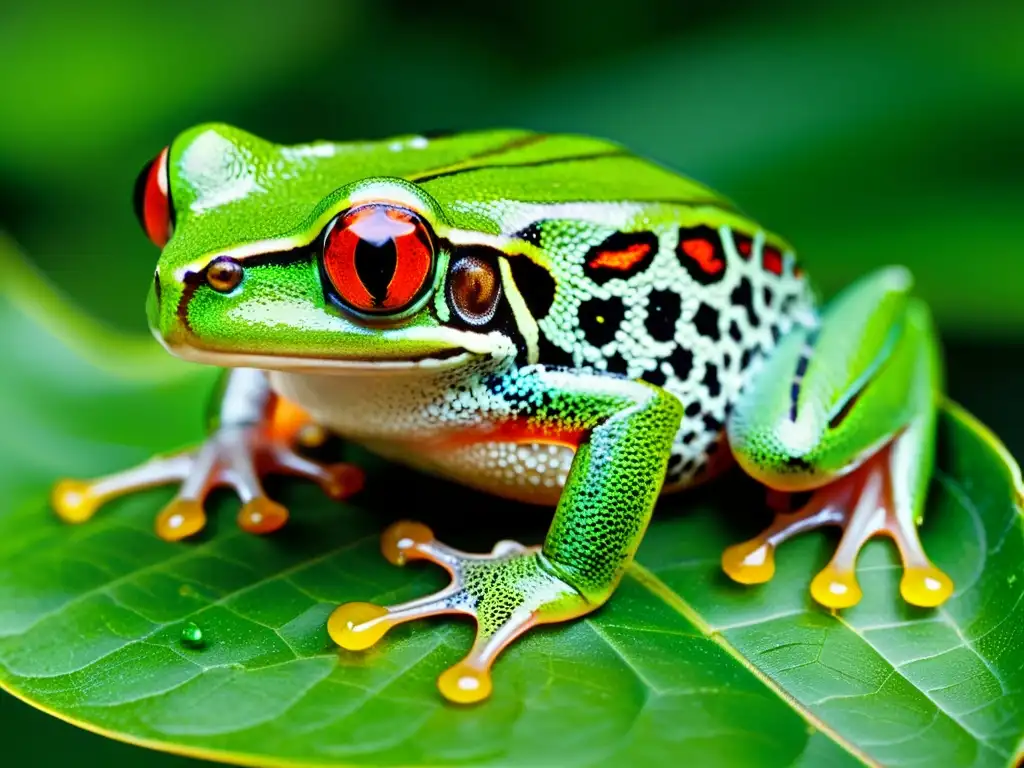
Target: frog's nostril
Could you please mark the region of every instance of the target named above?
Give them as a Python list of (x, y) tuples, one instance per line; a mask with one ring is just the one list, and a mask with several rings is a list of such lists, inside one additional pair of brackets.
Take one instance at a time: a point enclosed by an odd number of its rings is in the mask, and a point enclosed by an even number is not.
[(161, 283), (160, 280), (159, 273), (158, 271), (154, 273), (154, 290), (155, 302), (158, 309), (161, 301), (162, 293)]

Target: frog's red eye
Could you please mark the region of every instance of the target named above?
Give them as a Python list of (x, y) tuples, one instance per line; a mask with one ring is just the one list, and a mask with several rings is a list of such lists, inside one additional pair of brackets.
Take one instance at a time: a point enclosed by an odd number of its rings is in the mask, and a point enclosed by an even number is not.
[(409, 307), (422, 296), (431, 283), (434, 270), (434, 248), (430, 232), (422, 219), (410, 210), (385, 204), (370, 204), (352, 209), (336, 218), (328, 228), (323, 247), (322, 269), (336, 298), (346, 306), (359, 312), (377, 314), (396, 314)]
[(168, 148), (164, 148), (158, 156), (141, 171), (135, 183), (134, 196), (134, 204), (136, 215), (144, 231), (153, 243), (162, 248), (170, 238), (173, 230), (173, 209), (171, 204), (168, 177)]

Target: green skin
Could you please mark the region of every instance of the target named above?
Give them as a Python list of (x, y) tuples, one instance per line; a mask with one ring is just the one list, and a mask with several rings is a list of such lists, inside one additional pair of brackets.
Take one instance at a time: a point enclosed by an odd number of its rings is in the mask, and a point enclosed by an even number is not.
[[(569, 444), (576, 450), (544, 546), (457, 560), (454, 591), (409, 617), (460, 610), (476, 615), (480, 629), (473, 663), (486, 668), (503, 644), (533, 624), (591, 612), (609, 598), (635, 555), (662, 487), (685, 487), (711, 476), (723, 462), (710, 456), (724, 439), (742, 469), (770, 487), (785, 491), (827, 489), (835, 479), (850, 476), (898, 435), (906, 435), (894, 495), (911, 500), (896, 513), (919, 521), (930, 472), (940, 371), (936, 340), (925, 305), (909, 297), (910, 277), (900, 267), (883, 270), (850, 287), (819, 316), (814, 311), (787, 244), (750, 221), (712, 191), (600, 140), (574, 136), (539, 136), (521, 131), (490, 131), (428, 140), (414, 136), (357, 144), (274, 145), (230, 126), (203, 124), (178, 136), (170, 147), (166, 171), (173, 214), (173, 234), (162, 251), (147, 304), (154, 335), (175, 355), (224, 367), (270, 370), (270, 386), (343, 435), (407, 462), (459, 478), (457, 452), (439, 470), (429, 446), (499, 439)], [(603, 289), (581, 278), (583, 251), (611, 235), (652, 232), (662, 252), (675, 247), (681, 227), (712, 233), (750, 232), (755, 252), (783, 254), (764, 279), (792, 292), (792, 302), (757, 303), (762, 320), (729, 337), (725, 319), (733, 307), (714, 304), (721, 327), (693, 344), (696, 368), (718, 359), (722, 408), (717, 422), (683, 416), (695, 396), (680, 379), (638, 372), (668, 358), (667, 346), (648, 339), (649, 356), (619, 335), (589, 344), (574, 316), (584, 290), (604, 299)], [(368, 316), (341, 306), (321, 267), (324, 233), (338, 216), (357, 206), (384, 201), (416, 212), (440, 244), (433, 273), (418, 300), (396, 312)], [(500, 266), (506, 322), (473, 326), (461, 320), (445, 294), (456, 260), (473, 248), (486, 249)], [(683, 306), (677, 337), (700, 325), (699, 300), (714, 302), (713, 273), (667, 280)], [(384, 386), (392, 374), (425, 381), (359, 417), (344, 409), (360, 391), (342, 381)], [(688, 430), (697, 432), (701, 466), (674, 476), (669, 462)], [(228, 292), (209, 284), (208, 266), (226, 256), (242, 266), (242, 281)], [(389, 408), (423, 415), (412, 427), (417, 440), (397, 440), (384, 427)], [(536, 310), (536, 269), (556, 286), (547, 316)], [(330, 379), (340, 388), (330, 408), (322, 394), (302, 400), (310, 381)], [(742, 258), (730, 238), (723, 252), (727, 275)], [(751, 367), (736, 362), (756, 332), (759, 340)], [(679, 269), (679, 262), (659, 254), (651, 269)], [(612, 371), (613, 347), (625, 361), (626, 370)], [(450, 392), (468, 402), (455, 416)], [(487, 490), (523, 498), (496, 482)]]

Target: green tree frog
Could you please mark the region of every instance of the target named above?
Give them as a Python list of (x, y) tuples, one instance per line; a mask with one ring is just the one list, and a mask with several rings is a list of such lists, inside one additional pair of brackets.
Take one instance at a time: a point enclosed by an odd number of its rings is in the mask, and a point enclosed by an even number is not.
[(136, 186), (137, 212), (146, 234), (162, 250), (148, 297), (148, 320), (157, 339), (175, 356), (226, 368), (206, 443), (94, 481), (64, 480), (53, 489), (53, 506), (66, 521), (83, 522), (107, 499), (146, 486), (179, 481), (180, 491), (155, 522), (160, 537), (177, 541), (204, 528), (203, 499), (214, 485), (233, 486), (243, 502), (238, 523), (253, 534), (269, 533), (286, 523), (287, 511), (263, 492), (262, 473), (286, 472), (314, 479), (334, 498), (354, 492), (362, 482), (357, 468), (315, 463), (295, 447), (323, 428), (389, 458), (500, 496), (555, 507), (553, 523), (540, 547), (502, 540), (487, 554), (469, 554), (443, 544), (420, 522), (399, 522), (383, 533), (382, 554), (395, 565), (422, 558), (448, 569), (452, 583), (440, 592), (397, 606), (351, 603), (337, 607), (327, 625), (334, 642), (349, 650), (367, 649), (398, 623), (440, 613), (475, 616), (477, 637), (467, 656), (437, 680), (444, 697), (463, 704), (485, 699), (492, 689), (490, 667), (505, 646), (534, 625), (582, 617), (608, 601), (633, 558), (660, 495), (707, 481), (733, 463), (777, 493), (810, 492), (797, 511), (781, 510), (764, 534), (725, 550), (721, 565), (732, 579), (752, 585), (772, 578), (776, 546), (800, 532), (830, 524), (844, 530), (834, 557), (810, 585), (814, 599), (831, 609), (853, 606), (862, 596), (853, 570), (859, 549), (874, 534), (891, 535), (903, 559), (902, 597), (916, 606), (937, 606), (954, 586), (925, 556), (917, 535), (932, 467), (941, 371), (936, 335), (926, 305), (911, 295), (911, 275), (896, 266), (865, 276), (819, 311), (790, 246), (708, 188), (600, 139), (509, 130), (361, 142), (276, 145), (228, 125), (206, 124), (185, 131), (144, 170)]

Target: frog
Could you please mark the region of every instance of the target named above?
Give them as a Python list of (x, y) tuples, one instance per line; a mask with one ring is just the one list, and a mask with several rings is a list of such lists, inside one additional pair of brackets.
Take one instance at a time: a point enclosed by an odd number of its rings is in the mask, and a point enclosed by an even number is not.
[(307, 449), (332, 434), (390, 460), (499, 497), (555, 509), (543, 543), (497, 542), (490, 552), (464, 552), (438, 540), (425, 523), (402, 519), (382, 532), (381, 554), (395, 565), (428, 560), (449, 572), (448, 587), (401, 604), (348, 603), (336, 606), (325, 624), (332, 641), (349, 653), (369, 649), (397, 624), (451, 613), (475, 618), (476, 635), (469, 652), (436, 680), (442, 697), (459, 705), (481, 702), (493, 693), (492, 666), (504, 648), (535, 626), (584, 617), (608, 602), (630, 566), (660, 497), (706, 483), (734, 466), (765, 486), (776, 515), (766, 531), (721, 553), (721, 567), (734, 581), (755, 586), (773, 578), (776, 548), (799, 533), (831, 525), (843, 531), (830, 562), (810, 582), (811, 597), (828, 610), (850, 608), (862, 598), (854, 567), (865, 541), (880, 534), (894, 539), (902, 561), (901, 597), (913, 606), (938, 607), (953, 593), (953, 581), (927, 558), (918, 535), (932, 471), (943, 374), (937, 331), (907, 269), (889, 266), (863, 276), (822, 305), (789, 244), (707, 186), (606, 139), (514, 129), (403, 135), (377, 140), (279, 145), (227, 124), (205, 123), (183, 131), (145, 167), (135, 185), (135, 207), (142, 229), (160, 252), (146, 304), (149, 327), (159, 343), (178, 358), (224, 369), (210, 408), (208, 438), (199, 446), (96, 479), (63, 479), (52, 488), (52, 506), (65, 521), (83, 524), (109, 499), (153, 485), (179, 483), (178, 492), (156, 518), (156, 534), (171, 542), (194, 536), (205, 526), (204, 500), (213, 487), (228, 486), (240, 496), (239, 526), (254, 535), (270, 534), (285, 525), (290, 512), (263, 489), (266, 473), (286, 473), (315, 481), (331, 498), (346, 499), (364, 484), (359, 467), (311, 459)]

